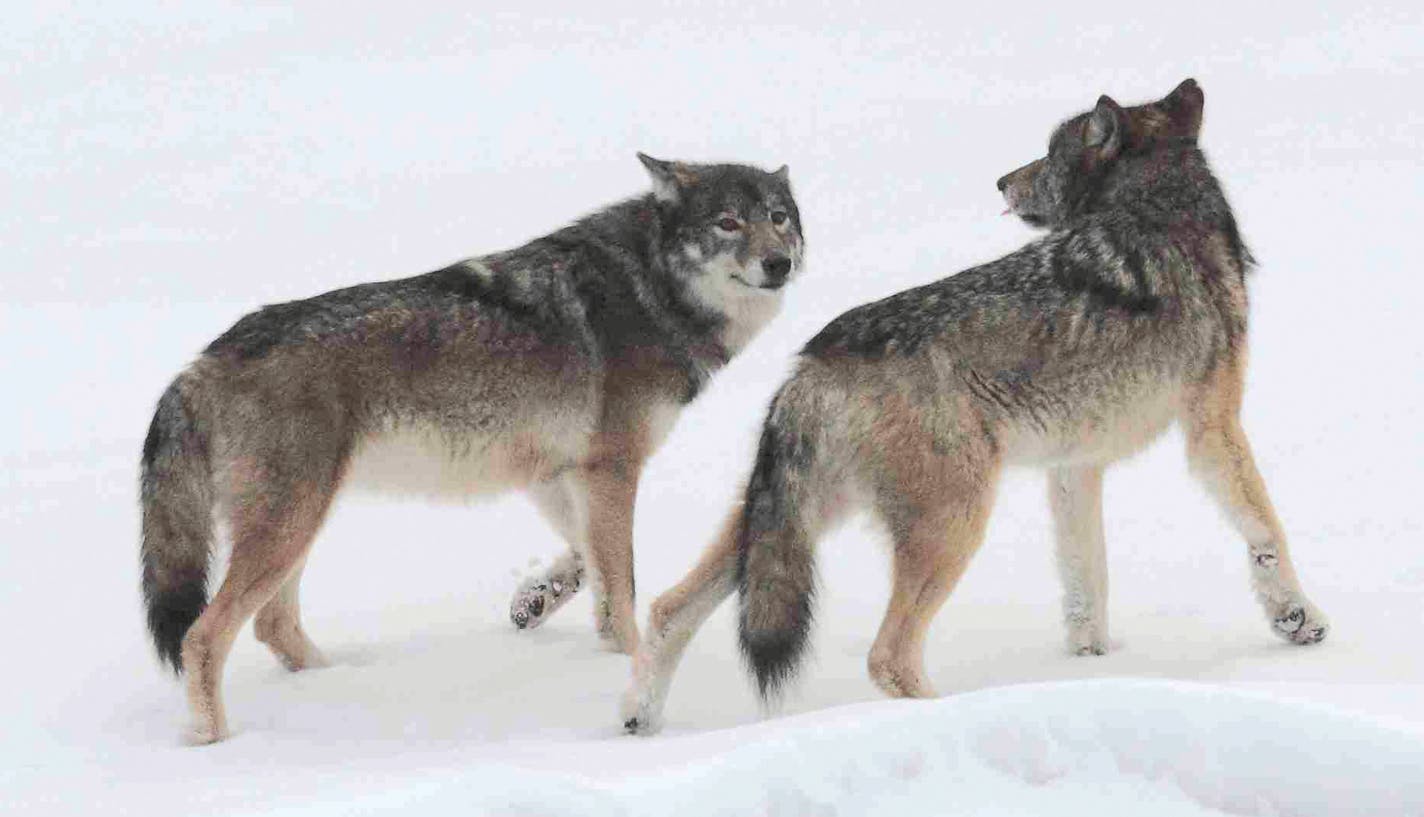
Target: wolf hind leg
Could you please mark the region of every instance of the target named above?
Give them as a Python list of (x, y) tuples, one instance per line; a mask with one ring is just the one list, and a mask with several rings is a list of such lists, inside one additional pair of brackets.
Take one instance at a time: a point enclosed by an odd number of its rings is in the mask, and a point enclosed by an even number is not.
[(1241, 372), (1237, 366), (1225, 366), (1202, 386), (1189, 394), (1184, 420), (1188, 457), (1191, 469), (1248, 544), (1252, 585), (1275, 634), (1288, 642), (1303, 645), (1318, 643), (1326, 637), (1329, 627), (1327, 617), (1309, 601), (1301, 588), (1288, 549), (1286, 538), (1254, 460), (1249, 442), (1239, 420)]
[(1051, 468), (1048, 477), (1049, 502), (1054, 520), (1058, 566), (1064, 588), (1063, 609), (1069, 650), (1078, 655), (1103, 655), (1108, 651), (1107, 570), (1102, 515), (1102, 490), (1103, 468), (1097, 465)]
[(193, 718), (192, 743), (211, 743), (227, 737), (228, 729), (221, 691), (222, 672), (235, 637), (245, 622), (259, 609), (265, 606), (299, 570), (327, 511), (335, 489), (335, 480), (301, 480), (299, 489), (275, 490), (258, 477), (247, 481), (245, 495), (232, 504), (232, 553), (227, 574), (221, 587), (185, 637), (182, 648), (183, 665), (187, 674), (187, 696)]
[(662, 714), (670, 684), (684, 651), (699, 628), (718, 606), (735, 590), (738, 553), (738, 536), (742, 527), (742, 507), (740, 503), (726, 520), (717, 538), (685, 578), (652, 602), (647, 630), (634, 655), (632, 681), (622, 700), (620, 713), (624, 731), (635, 734), (654, 734), (662, 728)]
[(924, 643), (931, 622), (958, 582), (983, 539), (994, 498), (998, 468), (997, 462), (971, 457), (952, 465), (937, 477), (928, 472), (923, 463), (901, 469), (906, 478), (897, 480), (895, 489), (884, 492), (878, 504), (882, 518), (889, 524), (893, 539), (893, 578), (891, 600), (868, 657), (869, 676), (879, 689), (893, 697), (933, 697), (935, 693), (924, 669)]
[(529, 490), (529, 496), (540, 513), (556, 531), (569, 549), (545, 569), (521, 582), (510, 603), (510, 619), (517, 629), (533, 629), (539, 627), (576, 595), (585, 583), (585, 562), (582, 552), (585, 547), (587, 519), (585, 499), (570, 476), (562, 476), (535, 486)]
[(254, 621), (254, 632), (259, 641), (263, 642), (286, 668), (292, 672), (323, 667), (328, 664), (323, 654), (306, 634), (300, 620), (299, 587), (305, 565), (305, 557), (293, 570), (276, 594), (259, 610)]

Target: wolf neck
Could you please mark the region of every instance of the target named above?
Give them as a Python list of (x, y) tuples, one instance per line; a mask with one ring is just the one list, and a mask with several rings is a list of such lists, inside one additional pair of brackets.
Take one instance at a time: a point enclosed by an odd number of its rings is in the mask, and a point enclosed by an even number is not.
[(591, 330), (608, 361), (635, 355), (642, 359), (655, 358), (682, 371), (686, 381), (684, 400), (691, 400), (740, 347), (741, 338), (725, 337), (729, 316), (710, 307), (669, 270), (661, 249), (662, 229), (653, 197), (648, 196), (620, 203), (595, 214), (569, 228), (568, 244), (577, 254), (571, 266), (575, 291), (583, 306)]
[[(721, 312), (725, 318), (718, 335), (729, 356), (735, 356), (779, 313), (782, 302), (782, 291), (770, 292), (752, 290), (727, 278), (713, 283), (695, 283), (692, 288), (698, 299)], [(714, 273), (706, 273), (702, 279), (711, 277)]]
[(1093, 210), (1130, 211), (1142, 219), (1158, 222), (1163, 226), (1184, 222), (1195, 222), (1215, 228), (1231, 217), (1231, 212), (1217, 181), (1199, 150), (1189, 145), (1169, 145), (1149, 153), (1124, 157), (1102, 183), (1091, 206)]
[(1134, 232), (1161, 235), (1179, 244), (1198, 245), (1214, 236), (1226, 241), (1233, 265), (1243, 272), (1254, 263), (1240, 236), (1232, 209), (1202, 153), (1191, 143), (1177, 142), (1167, 144), (1152, 152), (1124, 157), (1088, 199), (1085, 213), (1074, 221), (1089, 223), (1117, 222)]

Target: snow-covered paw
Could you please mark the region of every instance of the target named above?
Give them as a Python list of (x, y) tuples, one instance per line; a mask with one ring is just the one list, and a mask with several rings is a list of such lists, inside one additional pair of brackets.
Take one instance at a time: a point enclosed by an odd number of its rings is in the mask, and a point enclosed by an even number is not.
[(313, 644), (303, 636), (298, 636), (299, 641), (295, 646), (290, 643), (272, 647), (274, 654), (285, 669), (291, 672), (298, 672), (329, 667), (330, 663), (321, 651)]
[(891, 657), (887, 659), (873, 654), (868, 661), (868, 669), (872, 682), (888, 696), (896, 698), (935, 698), (936, 694), (926, 678), (922, 669)]
[(314, 646), (310, 646), (301, 660), (299, 665), (294, 667), (284, 661), (284, 663), (290, 671), (301, 671), (323, 669), (332, 666), (332, 662), (327, 658), (325, 654)]
[(622, 714), (621, 719), (624, 732), (629, 735), (648, 736), (654, 735), (661, 731), (663, 724), (660, 716), (649, 711), (635, 709)]
[(653, 695), (635, 685), (626, 692), (620, 707), (620, 719), (624, 732), (631, 735), (649, 736), (657, 733), (662, 729), (663, 723), (660, 711), (660, 703), (653, 700)]
[(1069, 626), (1068, 647), (1070, 653), (1077, 656), (1100, 656), (1109, 653), (1109, 644), (1106, 635), (1097, 628), (1090, 625), (1078, 627)]
[(624, 718), (623, 723), (624, 732), (629, 735), (646, 736), (654, 735), (661, 731), (662, 725), (660, 719), (653, 715), (633, 714)]
[[(639, 646), (633, 656), (633, 677), (620, 702), (619, 720), (626, 734), (651, 735), (660, 731), (663, 725), (662, 712), (667, 692), (670, 668), (665, 664), (666, 656), (660, 661), (657, 640), (651, 639)], [(672, 666), (677, 662), (674, 656)]]
[(1295, 644), (1306, 645), (1318, 643), (1324, 640), (1328, 631), (1328, 622), (1322, 613), (1307, 604), (1292, 603), (1279, 612), (1272, 620), (1272, 627), (1278, 636)]
[(213, 744), (224, 740), (229, 736), (225, 725), (214, 724), (209, 722), (192, 723), (182, 736), (182, 742), (188, 746), (203, 746)]
[(517, 629), (534, 629), (541, 625), (558, 609), (568, 602), (580, 587), (582, 576), (581, 571), (573, 574), (538, 577), (526, 581), (516, 592), (510, 606), (510, 619)]

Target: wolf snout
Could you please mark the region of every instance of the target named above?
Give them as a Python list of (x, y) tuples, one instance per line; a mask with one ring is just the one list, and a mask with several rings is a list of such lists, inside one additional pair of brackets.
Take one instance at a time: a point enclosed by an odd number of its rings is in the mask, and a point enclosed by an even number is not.
[(792, 263), (789, 257), (782, 255), (768, 256), (762, 260), (762, 268), (764, 276), (763, 287), (778, 288), (784, 284), (790, 272)]
[(1011, 174), (1007, 174), (998, 179), (996, 184), (998, 191), (1002, 193), (1005, 192), (1011, 181), (1012, 173)]

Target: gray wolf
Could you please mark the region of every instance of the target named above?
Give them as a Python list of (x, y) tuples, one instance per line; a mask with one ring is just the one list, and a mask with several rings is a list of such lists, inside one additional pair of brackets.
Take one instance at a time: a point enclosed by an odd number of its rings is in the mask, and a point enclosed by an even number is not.
[[(293, 671), (322, 662), (299, 620), (298, 587), (308, 550), (339, 487), (355, 485), (460, 499), (515, 488), (524, 489), (570, 547), (551, 570), (518, 590), (510, 612), (516, 627), (536, 627), (579, 590), (586, 572), (594, 588), (597, 633), (614, 649), (631, 653), (638, 636), (633, 611), (632, 518), (640, 470), (686, 403), (777, 313), (785, 286), (802, 268), (805, 247), (800, 215), (784, 167), (770, 174), (745, 165), (669, 163), (638, 154), (652, 178), (652, 192), (611, 206), (516, 249), (467, 260), (421, 276), (361, 285), (263, 309), (242, 318), (172, 382), (159, 401), (141, 453), (142, 583), (149, 627), (161, 658), (186, 675), (196, 742), (212, 742), (228, 734), (219, 687), (224, 660), (241, 625), (255, 613), (255, 634)], [(208, 562), (218, 529), (225, 529), (232, 547), (226, 577), (208, 602)]]
[(1253, 263), (1226, 199), (1197, 142), (1204, 96), (1190, 79), (1157, 103), (1125, 109), (1108, 97), (1054, 129), (1046, 156), (1006, 175), (998, 185), (1013, 212), (1049, 233), (1006, 257), (857, 308), (837, 318), (805, 345), (793, 373), (771, 402), (743, 500), (689, 576), (654, 602), (621, 715), (629, 732), (656, 732), (675, 665), (695, 630), (724, 597), (738, 590), (740, 644), (764, 700), (781, 692), (805, 652), (814, 595), (813, 546), (852, 510), (867, 509), (885, 524), (894, 545), (890, 606), (867, 658), (870, 677), (889, 696), (933, 696), (922, 662), (926, 630), (981, 543), (1001, 470), (1010, 463), (1044, 466), (1055, 525), (1069, 649), (1081, 655), (1103, 654), (1108, 644), (1101, 492), (1104, 467), (1145, 447), (1175, 421), (1184, 428), (1189, 463), (1246, 541), (1254, 589), (1275, 634), (1295, 644), (1312, 644), (1326, 637), (1326, 619), (1302, 591), (1239, 417), (1247, 355), (1247, 274)]

